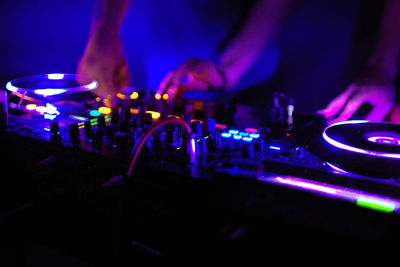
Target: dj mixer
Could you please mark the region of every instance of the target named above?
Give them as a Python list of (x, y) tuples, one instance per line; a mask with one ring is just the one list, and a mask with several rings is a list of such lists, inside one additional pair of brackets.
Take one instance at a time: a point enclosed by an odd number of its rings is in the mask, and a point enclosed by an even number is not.
[[(351, 236), (375, 242), (397, 239), (399, 233), (396, 228), (400, 206), (400, 125), (388, 123), (375, 123), (359, 120), (331, 123), (318, 116), (304, 116), (293, 113), (293, 102), (278, 94), (274, 96), (273, 106), (265, 109), (268, 119), (261, 126), (238, 122), (234, 107), (222, 108), (223, 114), (204, 112), (204, 107), (211, 103), (189, 100), (183, 101), (183, 109), (178, 110), (166, 101), (168, 97), (155, 94), (150, 90), (127, 89), (117, 94), (112, 107), (104, 106), (101, 100), (89, 92), (97, 86), (95, 80), (77, 84), (75, 75), (50, 74), (13, 80), (6, 85), (9, 92), (2, 97), (2, 138), (10, 156), (10, 166), (27, 167), (19, 173), (36, 177), (26, 184), (36, 188), (35, 194), (27, 193), (22, 201), (16, 197), (15, 204), (9, 205), (2, 215), (2, 220), (7, 221), (35, 205), (48, 207), (47, 203), (62, 198), (79, 206), (82, 199), (94, 201), (96, 208), (103, 207), (101, 214), (114, 212), (104, 203), (109, 200), (122, 198), (124, 211), (115, 213), (129, 218), (126, 206), (129, 201), (139, 210), (150, 206), (153, 213), (148, 220), (138, 220), (153, 231), (162, 224), (159, 213), (174, 214), (161, 195), (175, 194), (174, 202), (180, 213), (176, 220), (184, 220), (200, 208), (202, 212), (201, 225), (211, 209), (220, 217), (237, 215), (241, 224), (247, 216), (251, 222), (267, 220), (269, 226), (281, 231), (289, 221), (316, 231), (315, 237), (322, 232), (331, 236)], [(270, 229), (267, 236), (282, 246), (282, 238), (289, 238), (289, 234), (273, 234)], [(135, 248), (153, 255), (160, 253), (135, 241)], [(141, 236), (141, 231), (132, 231), (131, 235)], [(127, 187), (137, 194), (133, 198)], [(295, 236), (304, 238), (303, 234), (296, 233)], [(16, 192), (21, 184), (13, 186)], [(81, 216), (71, 212), (68, 216)], [(150, 238), (142, 236), (148, 243)], [(218, 104), (212, 104), (216, 111)], [(157, 198), (161, 198), (160, 202), (155, 204)], [(255, 229), (266, 228), (259, 225)]]

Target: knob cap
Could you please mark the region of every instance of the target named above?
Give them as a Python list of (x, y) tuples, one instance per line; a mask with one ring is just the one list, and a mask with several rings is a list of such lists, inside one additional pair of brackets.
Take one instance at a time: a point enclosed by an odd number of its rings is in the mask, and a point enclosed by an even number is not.
[(179, 145), (178, 138), (178, 132), (176, 128), (172, 128), (174, 129), (168, 129), (166, 132), (166, 144), (171, 148), (175, 148)]
[(72, 139), (70, 140), (77, 141), (79, 138), (79, 128), (77, 123), (74, 123), (69, 126), (69, 137)]
[(111, 115), (111, 124), (113, 125), (117, 125), (119, 122), (119, 115), (118, 111), (114, 111)]
[(133, 117), (130, 121), (131, 124), (133, 129), (136, 130), (141, 130), (142, 126), (141, 125), (141, 121), (139, 116), (135, 116), (137, 117)]
[(191, 129), (192, 133), (194, 133), (196, 137), (201, 136), (202, 134), (202, 126), (200, 122), (201, 121), (193, 121), (191, 125)]
[(86, 137), (90, 138), (92, 135), (91, 127), (91, 123), (88, 119), (88, 121), (85, 121), (84, 124), (84, 133)]
[(106, 126), (105, 117), (103, 116), (101, 116), (97, 118), (98, 126), (98, 128), (106, 128)]
[(251, 143), (247, 143), (249, 144), (245, 144), (242, 148), (242, 156), (248, 158), (254, 157), (253, 156), (253, 151), (254, 145)]
[(50, 132), (53, 134), (59, 134), (60, 132), (59, 126), (59, 122), (55, 121), (52, 121), (50, 124)]
[(207, 132), (214, 132), (216, 129), (216, 124), (215, 119), (211, 118), (208, 118), (207, 121)]
[(259, 139), (258, 138), (254, 144), (254, 151), (257, 152), (263, 152), (264, 148), (264, 140), (260, 138)]

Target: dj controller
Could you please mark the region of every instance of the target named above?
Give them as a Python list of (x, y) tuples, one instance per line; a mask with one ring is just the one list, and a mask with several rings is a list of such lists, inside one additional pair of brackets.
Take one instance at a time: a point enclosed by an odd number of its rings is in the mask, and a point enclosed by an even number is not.
[[(59, 227), (74, 229), (63, 233), (71, 239), (69, 246), (64, 243), (61, 247), (76, 247), (77, 240), (72, 237), (71, 232), (89, 235), (84, 225), (89, 224), (93, 237), (87, 238), (95, 243), (108, 243), (102, 249), (125, 251), (117, 241), (128, 239), (136, 256), (146, 254), (154, 258), (179, 253), (170, 248), (190, 247), (190, 240), (215, 240), (215, 236), (209, 237), (217, 224), (208, 221), (225, 222), (218, 235), (233, 242), (249, 229), (256, 233), (246, 240), (253, 244), (268, 238), (266, 247), (273, 262), (285, 262), (283, 249), (305, 260), (302, 240), (308, 238), (319, 243), (310, 247), (327, 257), (331, 254), (327, 249), (322, 253), (318, 244), (337, 246), (343, 242), (347, 243), (345, 251), (350, 254), (346, 239), (374, 244), (396, 240), (399, 236), (397, 225), (400, 206), (400, 125), (382, 122), (376, 123), (359, 120), (329, 122), (318, 116), (304, 116), (293, 112), (293, 103), (282, 95), (274, 94), (273, 107), (266, 107), (267, 120), (259, 125), (239, 122), (240, 115), (234, 105), (218, 104), (186, 99), (178, 109), (165, 100), (169, 97), (159, 95), (150, 90), (138, 90), (130, 88), (118, 93), (111, 108), (104, 105), (100, 99), (89, 92), (97, 86), (95, 81), (77, 84), (75, 75), (49, 74), (18, 79), (8, 82), (1, 98), (2, 109), (1, 120), (3, 152), (8, 156), (2, 169), (19, 173), (20, 178), (7, 175), (4, 195), (7, 199), (2, 211), (1, 220), (12, 225), (21, 225), (26, 218), (40, 226), (41, 232), (60, 233)], [(78, 254), (85, 259), (99, 258), (81, 247)], [(231, 255), (232, 251), (220, 245), (218, 253)], [(252, 258), (264, 257), (266, 252), (253, 253)], [(214, 111), (205, 111), (207, 105), (212, 106)], [(101, 231), (102, 242), (95, 236)], [(48, 237), (47, 242), (59, 243)], [(192, 221), (191, 228), (184, 223)], [(33, 234), (29, 238), (41, 239)]]

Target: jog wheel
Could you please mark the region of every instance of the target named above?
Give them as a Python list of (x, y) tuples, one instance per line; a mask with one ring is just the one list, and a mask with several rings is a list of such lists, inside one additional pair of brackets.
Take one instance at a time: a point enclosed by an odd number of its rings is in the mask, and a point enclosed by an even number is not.
[(391, 178), (400, 177), (400, 125), (392, 123), (360, 121), (346, 121), (330, 125), (325, 128), (321, 134), (310, 143), (310, 149), (323, 159), (347, 171), (367, 176), (373, 176), (379, 178)]

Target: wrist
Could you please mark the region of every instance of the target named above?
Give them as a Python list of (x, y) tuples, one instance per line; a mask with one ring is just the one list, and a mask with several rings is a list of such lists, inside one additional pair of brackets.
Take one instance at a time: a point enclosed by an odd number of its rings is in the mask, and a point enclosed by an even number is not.
[(219, 73), (223, 80), (223, 86), (220, 88), (222, 88), (226, 91), (229, 91), (234, 88), (236, 84), (238, 79), (234, 78), (238, 75), (233, 74), (235, 73), (234, 68), (231, 67), (233, 66), (228, 65), (224, 65), (220, 64), (222, 65), (217, 66), (218, 73)]

